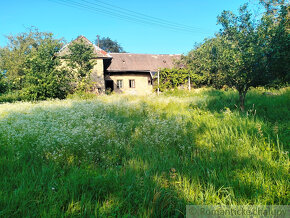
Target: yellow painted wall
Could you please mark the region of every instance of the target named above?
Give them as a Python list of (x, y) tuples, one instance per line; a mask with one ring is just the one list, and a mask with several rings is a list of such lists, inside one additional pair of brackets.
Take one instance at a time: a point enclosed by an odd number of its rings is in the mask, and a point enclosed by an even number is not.
[[(113, 80), (114, 82), (114, 92), (118, 93), (135, 94), (141, 95), (144, 94), (148, 94), (152, 93), (153, 89), (152, 85), (147, 82), (151, 80), (151, 76), (148, 74), (126, 74), (114, 75), (106, 76), (106, 78), (104, 78), (104, 68), (103, 59), (95, 59), (96, 63), (93, 68), (91, 74), (92, 83), (93, 82), (95, 83), (93, 92), (99, 93), (98, 92), (99, 87), (101, 90), (100, 94), (105, 92), (105, 79), (108, 80)], [(117, 80), (123, 80), (123, 88), (119, 89), (117, 87)], [(135, 81), (135, 88), (130, 88), (129, 85), (129, 80), (131, 80), (132, 79), (136, 80)], [(62, 59), (62, 66), (67, 66), (66, 61), (67, 60)]]
[[(144, 74), (126, 74), (128, 75), (123, 74), (121, 75), (114, 75), (106, 76), (105, 80), (113, 80), (114, 82), (114, 92), (118, 93), (135, 94), (148, 94), (152, 93), (153, 88), (151, 84), (148, 84), (148, 80), (152, 79), (151, 78), (149, 74), (148, 75)], [(123, 80), (123, 88), (119, 89), (117, 87), (117, 80)], [(129, 85), (129, 80), (133, 79), (135, 80), (135, 88), (130, 88)]]
[(95, 63), (93, 70), (92, 68), (91, 77), (92, 80), (95, 84), (96, 91), (99, 88), (101, 88), (103, 93), (105, 91), (104, 74), (104, 70), (103, 59), (96, 59), (96, 65)]

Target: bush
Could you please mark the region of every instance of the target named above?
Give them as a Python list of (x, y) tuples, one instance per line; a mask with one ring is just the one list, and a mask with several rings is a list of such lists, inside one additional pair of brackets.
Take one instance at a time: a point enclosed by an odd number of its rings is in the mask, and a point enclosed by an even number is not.
[[(188, 83), (188, 79), (190, 76), (190, 79), (191, 87), (198, 88), (196, 87), (201, 87), (205, 85), (209, 85), (208, 79), (206, 76), (196, 73), (189, 69), (179, 69), (175, 68), (171, 69), (165, 68), (160, 71), (159, 80), (160, 78), (160, 83), (159, 85), (160, 91), (170, 90), (175, 89), (182, 86), (186, 86), (187, 88)], [(158, 85), (156, 81), (155, 83), (155, 89), (159, 88), (158, 87)]]
[(18, 91), (13, 91), (15, 92), (9, 92), (5, 94), (0, 95), (0, 103), (10, 102), (8, 103), (10, 103), (18, 101), (23, 101), (28, 100), (22, 93)]
[(2, 93), (6, 93), (8, 89), (8, 85), (4, 78), (5, 72), (1, 73), (3, 72), (0, 72), (0, 95)]
[(1, 80), (1, 77), (0, 79), (0, 93), (5, 93), (6, 92), (8, 87), (7, 88), (7, 83), (5, 81)]

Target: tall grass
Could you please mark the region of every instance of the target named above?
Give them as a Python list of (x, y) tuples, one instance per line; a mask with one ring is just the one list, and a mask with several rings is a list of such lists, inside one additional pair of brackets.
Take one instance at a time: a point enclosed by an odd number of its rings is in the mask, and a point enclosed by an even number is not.
[(17, 216), (21, 217), (32, 216), (64, 217), (79, 216), (139, 216), (144, 217), (181, 216), (185, 215), (185, 204), (226, 204), (230, 205), (243, 204), (289, 204), (289, 89), (277, 91), (275, 95), (263, 95), (263, 90), (251, 90), (247, 97), (247, 113), (241, 113), (236, 109), (237, 93), (233, 91), (217, 91), (209, 89), (202, 89), (189, 92), (184, 91), (166, 93), (161, 96), (146, 96), (142, 97), (121, 95), (103, 96), (85, 100), (75, 99), (47, 101), (36, 103), (17, 103), (0, 105), (0, 216)]

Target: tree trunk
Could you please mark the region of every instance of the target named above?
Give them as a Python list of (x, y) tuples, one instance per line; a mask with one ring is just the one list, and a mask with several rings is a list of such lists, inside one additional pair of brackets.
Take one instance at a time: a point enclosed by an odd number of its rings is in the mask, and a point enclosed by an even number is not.
[(245, 107), (244, 102), (245, 104), (245, 98), (247, 91), (239, 91), (239, 95), (240, 109), (243, 113), (245, 109)]

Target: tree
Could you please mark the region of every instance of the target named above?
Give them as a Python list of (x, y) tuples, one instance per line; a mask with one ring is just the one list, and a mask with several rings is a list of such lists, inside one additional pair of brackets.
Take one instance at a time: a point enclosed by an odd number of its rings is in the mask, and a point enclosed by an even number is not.
[[(244, 107), (245, 99), (248, 89), (252, 87), (271, 85), (275, 79), (286, 78), (285, 74), (288, 74), (289, 70), (283, 69), (276, 71), (280, 65), (289, 66), (287, 52), (289, 53), (289, 46), (286, 50), (281, 40), (285, 40), (289, 41), (289, 33), (286, 34), (285, 23), (279, 22), (280, 27), (275, 26), (275, 23), (266, 14), (259, 23), (253, 20), (250, 13), (247, 9), (247, 5), (243, 5), (240, 9), (238, 16), (229, 11), (224, 11), (218, 18), (218, 22), (222, 27), (220, 32), (215, 38), (205, 41), (205, 43), (190, 53), (185, 60), (188, 65), (197, 73), (208, 76), (213, 86), (218, 88), (224, 85), (236, 88), (239, 93), (240, 109), (244, 112)], [(285, 17), (285, 13), (281, 13), (281, 19)], [(275, 62), (277, 63), (277, 67), (273, 64)]]
[[(108, 37), (102, 37), (99, 41), (99, 47), (105, 51), (107, 52), (124, 53), (125, 53), (125, 52), (121, 45), (116, 41), (114, 41)], [(98, 45), (97, 39), (96, 41), (96, 45)]]
[(54, 58), (55, 53), (59, 51), (63, 44), (60, 40), (54, 39), (52, 34), (47, 34), (46, 36), (37, 47), (37, 49), (31, 51), (29, 55), (25, 57), (25, 62), (23, 67), (24, 71), (24, 86), (22, 92), (26, 99), (35, 100), (43, 100), (49, 98), (57, 98), (62, 99), (66, 97), (70, 90), (70, 83), (69, 72), (65, 71), (64, 69), (60, 68), (61, 64), (59, 59)]
[(245, 5), (240, 8), (240, 14), (238, 17), (229, 11), (224, 11), (218, 18), (218, 23), (222, 25), (220, 39), (217, 44), (213, 47), (217, 52), (218, 71), (219, 75), (217, 75), (216, 80), (220, 83), (230, 86), (234, 86), (239, 92), (240, 104), (240, 109), (244, 111), (245, 96), (250, 86), (262, 85), (266, 84), (268, 80), (268, 76), (262, 74), (265, 59), (264, 56), (264, 44), (263, 40), (259, 35), (255, 28), (255, 24), (251, 17), (246, 5)]
[(267, 15), (268, 14), (276, 15), (278, 13), (279, 9), (281, 6), (285, 6), (285, 5), (287, 1), (288, 0), (259, 0), (259, 3), (265, 7)]
[(216, 79), (216, 84), (213, 84), (213, 79), (218, 71), (217, 60), (217, 51), (215, 45), (217, 45), (220, 38), (216, 37), (217, 38), (205, 39), (203, 43), (196, 45), (194, 49), (187, 54), (189, 55), (183, 56), (181, 61), (182, 61), (188, 70), (188, 71), (192, 72), (190, 74), (191, 81), (196, 84), (194, 85), (201, 86), (216, 86), (214, 87), (219, 88), (223, 85), (218, 84)]
[[(1, 68), (0, 69), (0, 94), (4, 93), (6, 92), (8, 87), (7, 88), (7, 83), (5, 73), (6, 75), (6, 70), (1, 70)], [(2, 53), (4, 50), (0, 48), (0, 67), (1, 66), (3, 65), (3, 59), (1, 57), (2, 57)]]
[(95, 64), (94, 57), (94, 50), (93, 46), (87, 43), (82, 39), (80, 39), (80, 40), (72, 42), (68, 47), (69, 47), (69, 54), (65, 57), (68, 61), (68, 65), (73, 71), (74, 76), (77, 88), (79, 90), (83, 91), (89, 89), (91, 85), (90, 76), (92, 70)]
[(12, 35), (6, 36), (8, 40), (8, 45), (1, 49), (0, 56), (0, 72), (6, 72), (7, 81), (10, 90), (18, 90), (22, 89), (23, 85), (24, 70), (23, 66), (26, 59), (29, 54), (38, 48), (42, 41), (52, 33), (43, 32), (39, 32), (37, 28), (31, 26), (26, 32), (20, 33), (16, 35)]
[[(265, 34), (272, 37), (267, 37), (268, 41), (268, 46), (266, 52), (267, 62), (266, 71), (271, 72), (273, 82), (270, 84), (278, 87), (282, 84), (287, 84), (290, 80), (290, 27), (289, 29), (290, 22), (288, 14), (289, 12), (289, 6), (288, 8), (288, 12), (286, 6), (282, 6), (281, 9), (275, 18), (273, 15), (264, 15), (263, 20), (261, 27), (265, 30), (269, 30)], [(263, 33), (263, 30), (259, 31)]]

